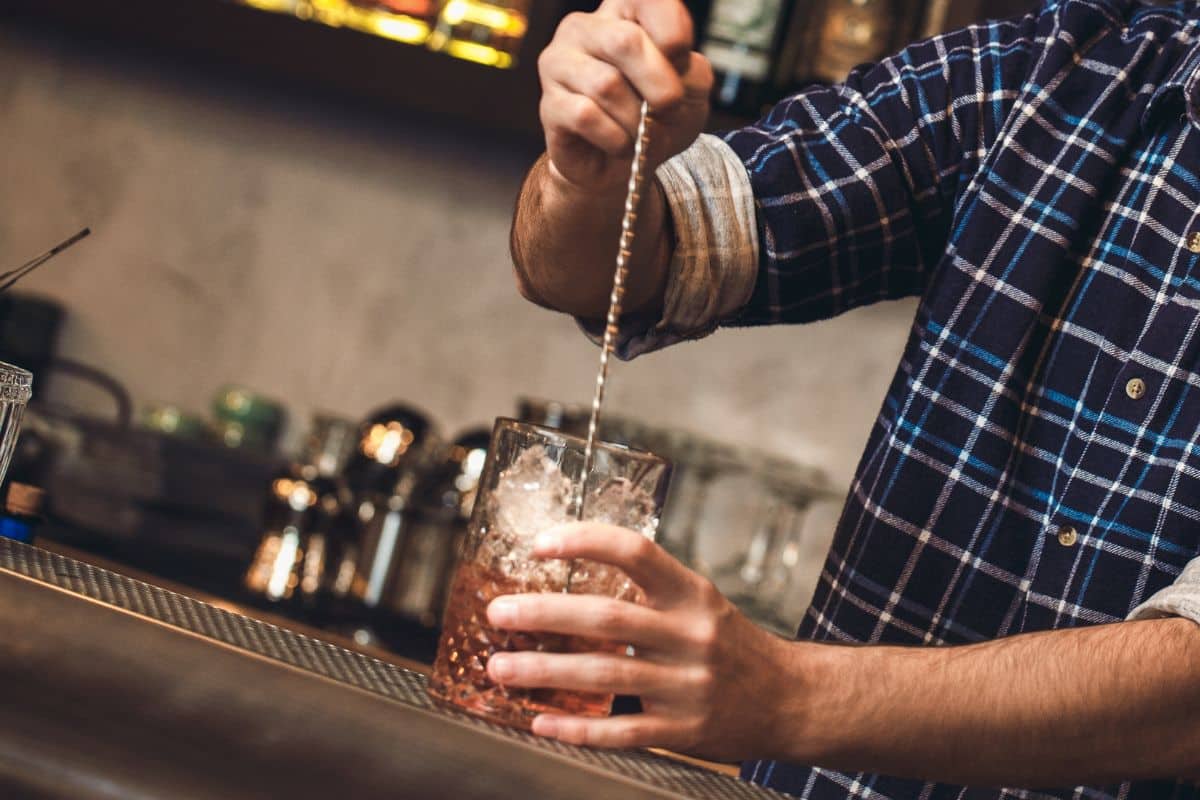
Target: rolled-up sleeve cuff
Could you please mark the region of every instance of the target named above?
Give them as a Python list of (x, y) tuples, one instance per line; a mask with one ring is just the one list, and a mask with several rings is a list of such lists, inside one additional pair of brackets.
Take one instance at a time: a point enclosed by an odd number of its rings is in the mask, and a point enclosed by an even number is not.
[(1200, 559), (1196, 559), (1188, 566), (1174, 584), (1157, 593), (1131, 613), (1129, 620), (1138, 620), (1171, 617), (1184, 617), (1200, 625)]
[[(723, 140), (705, 133), (687, 150), (660, 166), (655, 175), (665, 195), (674, 226), (675, 246), (670, 266), (662, 318), (626, 315), (621, 321), (616, 349), (618, 357), (628, 359), (686, 340), (702, 338), (712, 332), (721, 322), (737, 315), (751, 299), (757, 274), (759, 248), (755, 205), (749, 177), (741, 160)], [(599, 320), (579, 320), (580, 326), (594, 341), (601, 341), (605, 324)]]

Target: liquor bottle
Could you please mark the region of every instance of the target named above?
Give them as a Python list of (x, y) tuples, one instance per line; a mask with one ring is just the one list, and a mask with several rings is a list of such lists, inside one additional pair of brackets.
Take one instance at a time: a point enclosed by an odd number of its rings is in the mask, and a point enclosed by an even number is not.
[(395, 41), (415, 45), (423, 44), (427, 40), (438, 12), (439, 3), (435, 0), (311, 0), (312, 18), (327, 25), (354, 29)]
[(923, 0), (821, 0), (814, 14), (798, 15), (792, 21), (780, 57), (776, 80), (793, 91), (811, 83), (838, 83), (844, 81), (855, 66), (876, 61), (902, 48), (921, 32), (927, 21)]
[(7, 484), (7, 492), (0, 521), (0, 536), (25, 543), (33, 542), (42, 519), (44, 504), (44, 492), (40, 488), (23, 483), (11, 482)]
[(342, 473), (356, 442), (356, 426), (351, 421), (328, 415), (316, 415), (305, 448), (311, 467), (306, 473), (318, 475), (313, 484), (319, 495), (310, 527), (303, 539), (303, 559), (299, 566), (299, 583), (294, 597), (299, 615), (315, 624), (323, 624), (331, 595), (335, 592), (343, 553), (352, 546), (358, 532), (353, 522), (353, 497)]
[(416, 489), (411, 522), (394, 573), (385, 592), (385, 605), (391, 612), (431, 628), (437, 627), (440, 623), (452, 574), (467, 528), (491, 436), (489, 429), (478, 429), (460, 435), (446, 450), (438, 465), (428, 472)]
[(385, 589), (394, 570), (406, 536), (414, 492), (438, 444), (434, 426), (427, 415), (409, 406), (396, 405), (374, 412), (359, 426), (357, 445), (344, 473), (352, 495), (357, 531), (354, 545), (345, 551), (336, 572), (339, 576), (336, 614), (344, 628), (360, 642), (370, 642), (376, 638), (371, 625), (381, 610)]
[(339, 476), (353, 441), (353, 422), (318, 414), (306, 443), (302, 458), (276, 475), (269, 486), (264, 513), (264, 533), (243, 581), (244, 588), (256, 602), (279, 606), (283, 610), (300, 616), (315, 609), (328, 582), (327, 571), (338, 519), (345, 495)]
[(700, 50), (710, 61), (716, 75), (713, 103), (718, 110), (741, 116), (757, 117), (777, 94), (773, 73), (780, 46), (784, 21), (792, 4), (789, 0), (713, 0), (709, 17)]
[(529, 0), (447, 0), (441, 9), (427, 43), (428, 48), (454, 57), (497, 68), (505, 69), (515, 67), (528, 28), (529, 16)]
[(950, 18), (951, 5), (950, 0), (927, 0), (926, 8), (921, 26), (920, 37), (927, 38), (941, 34), (947, 30), (947, 24)]

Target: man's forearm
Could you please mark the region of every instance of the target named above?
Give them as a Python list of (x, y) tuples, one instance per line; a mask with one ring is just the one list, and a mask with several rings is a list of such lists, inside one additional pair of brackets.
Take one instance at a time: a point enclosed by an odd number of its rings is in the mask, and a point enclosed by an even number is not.
[(1184, 619), (1167, 619), (1025, 635), (972, 646), (932, 648), (860, 647), (797, 644), (793, 668), (812, 689), (783, 713), (794, 725), (782, 725), (791, 746), (782, 758), (841, 770), (878, 772), (903, 777), (969, 785), (1037, 787), (1097, 784), (1140, 779), (1200, 777), (1200, 627)]
[[(512, 232), (511, 243), (518, 284), (523, 294), (531, 301), (584, 318), (602, 318), (607, 311), (625, 197), (623, 187), (607, 192), (590, 192), (577, 189), (553, 173), (548, 160), (544, 155), (532, 169), (519, 196)], [(662, 309), (672, 248), (670, 218), (661, 188), (655, 180), (646, 180), (636, 228), (635, 245), (626, 286), (626, 312), (656, 312)]]

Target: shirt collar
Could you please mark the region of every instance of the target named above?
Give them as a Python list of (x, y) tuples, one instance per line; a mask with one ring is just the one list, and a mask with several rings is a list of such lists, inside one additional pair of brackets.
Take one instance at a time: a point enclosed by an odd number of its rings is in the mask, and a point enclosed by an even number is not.
[(1151, 96), (1142, 117), (1143, 127), (1149, 127), (1161, 108), (1169, 106), (1171, 100), (1181, 100), (1192, 123), (1200, 126), (1200, 38), (1191, 42), (1187, 51), (1169, 74), (1166, 80), (1158, 86)]

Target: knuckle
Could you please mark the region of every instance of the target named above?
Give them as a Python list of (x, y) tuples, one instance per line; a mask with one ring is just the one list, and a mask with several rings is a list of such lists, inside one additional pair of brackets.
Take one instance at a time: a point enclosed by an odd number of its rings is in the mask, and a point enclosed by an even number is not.
[(677, 22), (660, 36), (656, 44), (666, 57), (674, 61), (687, 57), (691, 50), (694, 34), (693, 24), (690, 15), (682, 7)]
[(551, 677), (551, 671), (546, 664), (546, 660), (535, 655), (523, 655), (514, 659), (516, 665), (527, 682), (538, 685), (545, 685)]
[(691, 631), (691, 640), (700, 655), (706, 659), (715, 654), (719, 640), (718, 626), (713, 620), (707, 619), (696, 624)]
[(560, 97), (552, 94), (544, 94), (539, 104), (539, 116), (547, 132), (567, 130), (569, 126), (568, 121), (563, 118), (563, 104)]
[(706, 738), (708, 721), (706, 717), (695, 717), (684, 724), (683, 729), (683, 734), (689, 745), (689, 749), (697, 749)]
[(597, 122), (596, 110), (593, 103), (586, 98), (579, 97), (570, 108), (568, 115), (568, 125), (575, 130), (579, 131), (586, 130), (595, 126)]
[(606, 661), (596, 665), (594, 675), (595, 679), (600, 686), (610, 687), (615, 685), (620, 680), (622, 670), (620, 666), (611, 662)]
[(624, 79), (619, 71), (612, 68), (599, 70), (594, 80), (593, 89), (595, 96), (615, 101), (620, 95)]
[(652, 557), (655, 551), (655, 546), (650, 540), (640, 535), (629, 537), (628, 553), (631, 560), (635, 562), (644, 562)]
[(620, 603), (613, 601), (604, 603), (596, 612), (595, 626), (600, 633), (616, 633), (622, 631), (627, 623), (627, 613)]
[(677, 80), (673, 80), (661, 88), (658, 92), (658, 96), (655, 104), (660, 108), (667, 109), (672, 108), (679, 104), (684, 98), (684, 89), (682, 83)]
[(514, 601), (512, 605), (512, 617), (513, 621), (510, 627), (514, 629), (528, 629), (535, 628), (543, 623), (547, 610), (547, 603), (541, 596), (533, 595)]
[(718, 685), (718, 681), (712, 670), (708, 669), (701, 669), (696, 671), (692, 677), (692, 682), (694, 690), (698, 698), (707, 706), (717, 695)]
[(552, 43), (538, 54), (537, 59), (537, 66), (539, 75), (545, 76), (552, 71), (555, 57), (555, 45)]
[(564, 739), (570, 743), (582, 746), (593, 746), (595, 743), (595, 736), (590, 726), (585, 723), (579, 722), (571, 722), (566, 724), (564, 732)]
[(588, 20), (591, 15), (585, 12), (579, 11), (574, 11), (565, 16), (559, 25), (559, 32), (565, 34), (570, 34), (581, 30), (587, 27)]
[(642, 29), (633, 22), (624, 22), (613, 27), (608, 36), (608, 45), (613, 55), (619, 58), (633, 58), (641, 54), (644, 35)]
[(705, 609), (715, 612), (720, 610), (725, 605), (725, 599), (712, 581), (700, 576), (696, 576), (696, 591), (702, 604)]
[(634, 724), (629, 724), (614, 734), (612, 744), (615, 748), (628, 749), (636, 747), (642, 743), (643, 733), (641, 726)]

